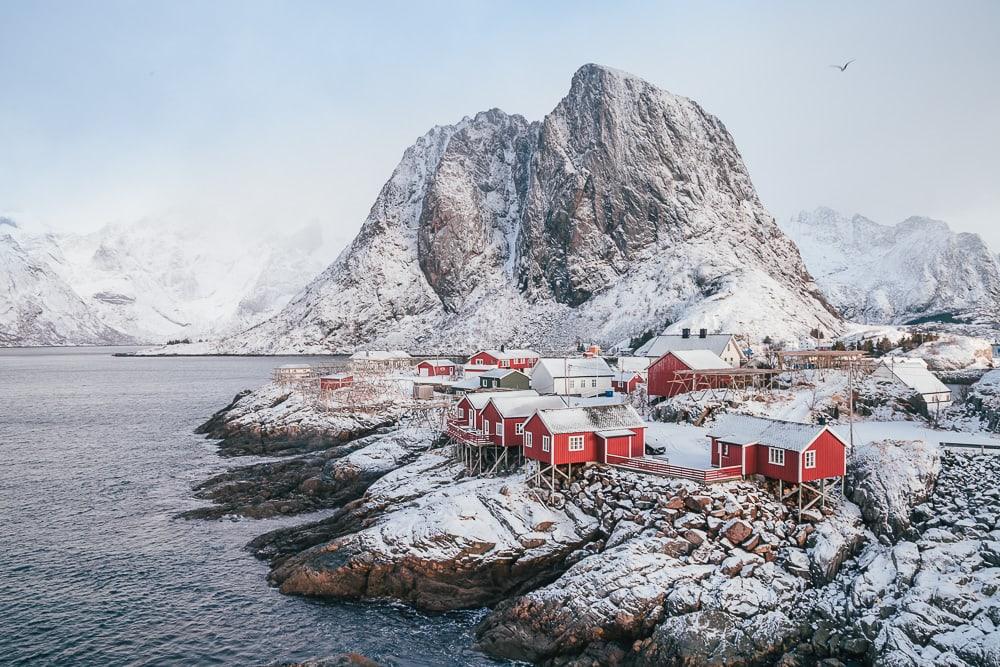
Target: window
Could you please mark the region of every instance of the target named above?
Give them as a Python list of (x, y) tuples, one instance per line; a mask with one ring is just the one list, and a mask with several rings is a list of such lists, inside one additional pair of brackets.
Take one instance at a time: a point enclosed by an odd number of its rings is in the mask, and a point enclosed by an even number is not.
[(532, 432), (524, 432), (524, 447), (528, 448), (532, 448)]
[(592, 379), (591, 384), (592, 387), (597, 387), (597, 379), (595, 378), (596, 379)]
[(483, 359), (481, 358), (477, 358), (474, 363), (477, 365), (483, 365), (484, 363)]
[(495, 426), (495, 433), (498, 437), (502, 435), (502, 422), (497, 422)]
[(807, 451), (804, 455), (804, 467), (808, 469), (809, 468), (816, 468), (816, 451)]
[(483, 424), (483, 431), (486, 435), (490, 433), (490, 423), (489, 421), (484, 419)]
[(515, 424), (515, 433), (518, 435), (522, 435), (524, 432), (524, 422)]
[(729, 454), (729, 445), (727, 444), (722, 444), (721, 447), (721, 452), (722, 456), (728, 456)]
[(546, 435), (542, 435), (542, 450), (545, 452), (549, 452), (551, 448), (551, 438)]
[(768, 460), (770, 464), (781, 466), (784, 466), (784, 450), (779, 448), (769, 447), (768, 450)]
[(568, 447), (569, 451), (583, 451), (584, 447), (584, 436), (580, 435), (576, 436), (570, 436), (568, 440)]
[(502, 360), (501, 359), (500, 366), (506, 368), (510, 366), (510, 361), (506, 359)]
[(571, 379), (568, 381), (568, 385), (570, 389), (573, 389), (575, 386), (575, 380)]

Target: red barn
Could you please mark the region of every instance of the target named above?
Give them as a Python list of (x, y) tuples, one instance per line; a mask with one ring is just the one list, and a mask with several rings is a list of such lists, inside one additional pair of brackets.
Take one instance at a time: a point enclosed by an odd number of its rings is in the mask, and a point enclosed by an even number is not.
[(351, 374), (342, 373), (342, 374), (325, 375), (320, 377), (320, 390), (335, 390), (353, 384), (353, 375)]
[(744, 475), (758, 475), (792, 484), (813, 482), (845, 476), (847, 444), (827, 426), (766, 419), (739, 415), (723, 415), (710, 431), (711, 443), (711, 460), (713, 467), (742, 466)]
[(418, 376), (427, 377), (450, 376), (455, 375), (456, 366), (455, 362), (445, 359), (425, 359), (416, 365)]
[(524, 370), (533, 368), (541, 356), (532, 350), (520, 349), (512, 349), (510, 350), (482, 350), (471, 356), (465, 370), (475, 372), (476, 366), (495, 367), (517, 370)]
[(640, 373), (633, 371), (624, 371), (616, 373), (612, 380), (612, 389), (616, 392), (629, 394), (633, 392), (638, 385), (644, 381)]
[(561, 465), (571, 463), (606, 462), (608, 456), (635, 458), (644, 456), (646, 424), (632, 406), (623, 404), (606, 404), (583, 407), (538, 410), (526, 422), (523, 429), (523, 455), (547, 465)]
[(699, 389), (722, 388), (732, 383), (732, 376), (720, 375), (710, 375), (695, 379), (693, 375), (685, 371), (717, 371), (733, 367), (713, 352), (706, 350), (679, 350), (666, 353), (651, 364), (648, 370), (648, 392), (650, 396), (670, 397)]

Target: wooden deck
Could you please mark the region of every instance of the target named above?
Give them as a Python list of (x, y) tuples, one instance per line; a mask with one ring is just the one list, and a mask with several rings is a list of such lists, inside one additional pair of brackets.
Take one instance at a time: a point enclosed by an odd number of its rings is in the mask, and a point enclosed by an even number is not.
[(607, 464), (621, 468), (644, 473), (691, 480), (702, 483), (710, 483), (734, 480), (742, 478), (742, 469), (739, 465), (720, 468), (700, 469), (677, 466), (647, 458), (632, 458), (608, 455)]

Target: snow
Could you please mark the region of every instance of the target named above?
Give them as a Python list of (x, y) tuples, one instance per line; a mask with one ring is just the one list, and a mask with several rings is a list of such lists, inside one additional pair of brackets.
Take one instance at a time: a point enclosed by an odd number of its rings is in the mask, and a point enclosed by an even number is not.
[(657, 447), (664, 447), (666, 451), (663, 455), (656, 455), (652, 458), (662, 458), (672, 465), (676, 465), (696, 469), (707, 469), (711, 468), (709, 434), (707, 429), (688, 424), (656, 422), (647, 422), (645, 440), (647, 444)]
[(540, 358), (534, 368), (544, 368), (553, 379), (560, 378), (595, 377), (612, 377), (614, 374), (604, 359), (599, 357), (591, 358)]
[(733, 368), (730, 364), (726, 362), (713, 352), (708, 350), (684, 350), (674, 351), (673, 355), (679, 359), (686, 366), (692, 370), (708, 370)]
[(550, 409), (537, 411), (538, 416), (549, 431), (554, 434), (559, 433), (572, 433), (602, 430), (610, 430), (638, 428), (645, 426), (645, 422), (631, 405), (621, 404), (606, 404), (585, 407)]
[(992, 359), (992, 348), (989, 340), (979, 338), (950, 334), (939, 334), (939, 339), (924, 343), (904, 355), (908, 357), (923, 359), (931, 370), (943, 371), (970, 368), (991, 368), (993, 364)]
[(731, 414), (719, 415), (710, 431), (712, 435), (731, 443), (743, 445), (758, 443), (774, 447), (800, 452), (806, 449), (823, 431), (824, 427), (813, 424), (794, 422)]

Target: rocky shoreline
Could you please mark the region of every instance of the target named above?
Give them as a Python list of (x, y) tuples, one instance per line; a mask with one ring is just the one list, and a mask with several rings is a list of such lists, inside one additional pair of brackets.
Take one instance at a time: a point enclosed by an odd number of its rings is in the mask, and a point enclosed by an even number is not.
[[(764, 485), (749, 480), (702, 487), (690, 482), (639, 475), (597, 465), (584, 466), (552, 496), (529, 487), (523, 472), (500, 478), (469, 478), (451, 461), (435, 430), (401, 425), (341, 442), (339, 434), (326, 441), (334, 445), (226, 472), (198, 486), (196, 496), (216, 503), (186, 516), (208, 518), (234, 514), (251, 518), (335, 508), (327, 518), (262, 534), (247, 549), (270, 564), (269, 581), (283, 593), (336, 600), (391, 599), (430, 611), (491, 607), (476, 631), (478, 648), (495, 657), (541, 664), (728, 665), (805, 665), (827, 660), (883, 664), (995, 664), (991, 647), (1000, 619), (1000, 603), (989, 596), (1000, 590), (1000, 527), (989, 499), (1000, 500), (1000, 480), (987, 457), (956, 457), (921, 441), (881, 441), (861, 446), (850, 461), (849, 498), (799, 516)], [(270, 426), (254, 433), (288, 443), (284, 428), (299, 430), (317, 423), (304, 406), (282, 409), (272, 388), (267, 396), (242, 397), (205, 427), (209, 433), (236, 432), (257, 420)], [(914, 627), (913, 615), (985, 641), (983, 650)], [(942, 596), (930, 582), (943, 577), (957, 592)], [(959, 482), (970, 470), (987, 481), (965, 488)]]

